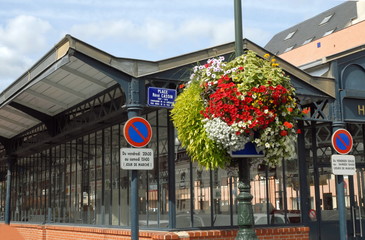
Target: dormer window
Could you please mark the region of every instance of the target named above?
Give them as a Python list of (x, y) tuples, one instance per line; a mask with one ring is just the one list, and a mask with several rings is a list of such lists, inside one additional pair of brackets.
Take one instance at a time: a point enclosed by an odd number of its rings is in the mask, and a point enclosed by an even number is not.
[(313, 37), (311, 38), (310, 38), (305, 41), (304, 41), (302, 45), (304, 45), (311, 42), (312, 41), (314, 37)]
[(322, 22), (318, 25), (322, 25), (326, 23), (331, 19), (333, 15), (330, 15), (326, 17), (321, 21)]
[(289, 51), (293, 49), (295, 47), (293, 46), (286, 48), (284, 52), (284, 53)]
[(324, 33), (323, 37), (324, 37), (333, 33), (335, 29), (331, 29), (333, 30), (330, 30)]
[(294, 32), (291, 32), (286, 36), (284, 40), (286, 40), (291, 39), (296, 32), (297, 31), (292, 31)]

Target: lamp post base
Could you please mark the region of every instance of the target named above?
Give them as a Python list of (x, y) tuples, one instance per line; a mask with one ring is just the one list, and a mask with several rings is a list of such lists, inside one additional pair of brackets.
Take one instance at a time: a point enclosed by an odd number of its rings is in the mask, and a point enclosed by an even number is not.
[(258, 239), (254, 230), (250, 229), (245, 229), (247, 230), (241, 229), (240, 229), (236, 237), (236, 240), (258, 240)]
[(256, 233), (254, 229), (254, 219), (252, 205), (251, 200), (252, 202), (253, 197), (250, 192), (250, 158), (245, 158), (243, 159), (239, 159), (239, 180), (238, 189), (241, 191), (237, 197), (238, 207), (237, 205), (238, 215), (238, 222), (239, 230), (236, 237), (236, 240), (258, 240)]

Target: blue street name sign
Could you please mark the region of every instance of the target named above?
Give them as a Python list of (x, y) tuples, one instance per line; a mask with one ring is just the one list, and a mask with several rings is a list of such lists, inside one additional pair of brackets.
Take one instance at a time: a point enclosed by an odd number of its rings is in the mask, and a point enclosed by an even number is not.
[(158, 107), (171, 108), (173, 107), (173, 104), (176, 98), (177, 92), (175, 89), (158, 88), (154, 87), (149, 87), (148, 90), (148, 100), (147, 102), (148, 106)]

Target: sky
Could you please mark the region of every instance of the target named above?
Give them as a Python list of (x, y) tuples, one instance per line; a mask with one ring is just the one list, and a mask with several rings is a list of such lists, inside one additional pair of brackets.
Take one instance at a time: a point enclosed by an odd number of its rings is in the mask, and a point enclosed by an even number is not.
[[(165, 59), (234, 41), (234, 0), (84, 0), (0, 0), (0, 92), (16, 80), (40, 59), (67, 34), (77, 38), (116, 57), (130, 58), (155, 61)], [(346, 1), (346, 0), (242, 0), (243, 36), (263, 47), (277, 33)]]

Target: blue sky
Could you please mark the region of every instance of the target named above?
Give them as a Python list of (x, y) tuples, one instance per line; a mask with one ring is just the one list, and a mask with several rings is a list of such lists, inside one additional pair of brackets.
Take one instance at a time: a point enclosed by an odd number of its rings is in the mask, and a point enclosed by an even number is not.
[[(148, 60), (161, 60), (221, 44), (234, 41), (234, 21), (233, 10), (234, 0), (87, 0), (0, 0), (0, 92), (25, 72), (67, 34), (71, 35), (115, 56), (120, 57)], [(259, 45), (264, 46), (274, 34), (344, 2), (339, 0), (242, 0), (244, 36)]]

